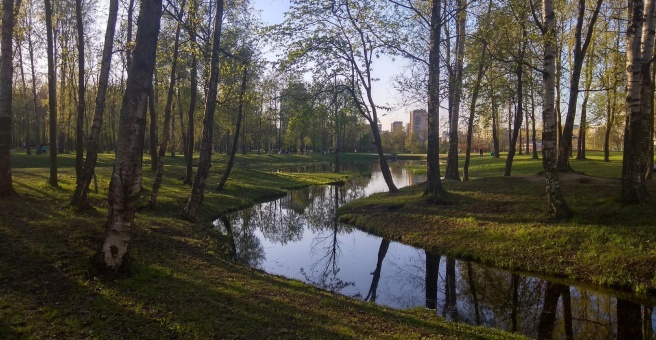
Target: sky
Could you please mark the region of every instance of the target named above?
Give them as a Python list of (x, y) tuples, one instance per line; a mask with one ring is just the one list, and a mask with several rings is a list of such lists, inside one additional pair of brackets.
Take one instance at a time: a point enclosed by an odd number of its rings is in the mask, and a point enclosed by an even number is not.
[[(383, 56), (375, 60), (373, 66), (374, 72), (373, 77), (381, 79), (373, 85), (373, 91), (374, 101), (381, 106), (393, 107), (391, 111), (387, 112), (379, 110), (379, 119), (384, 130), (390, 131), (392, 122), (397, 121), (403, 121), (405, 126), (409, 121), (409, 112), (413, 110), (425, 107), (419, 105), (411, 107), (399, 107), (399, 94), (393, 87), (393, 77), (401, 73), (405, 64), (400, 60), (393, 61), (390, 57)], [(284, 14), (289, 8), (290, 0), (253, 0), (252, 4), (254, 8), (260, 12), (260, 17), (264, 24), (269, 25), (281, 23), (284, 19)]]

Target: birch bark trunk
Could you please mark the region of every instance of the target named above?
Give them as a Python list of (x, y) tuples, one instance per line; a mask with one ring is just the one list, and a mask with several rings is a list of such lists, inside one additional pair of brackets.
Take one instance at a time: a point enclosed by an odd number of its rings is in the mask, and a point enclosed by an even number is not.
[(100, 270), (116, 272), (125, 268), (128, 257), (128, 248), (131, 238), (135, 212), (141, 191), (143, 146), (144, 140), (148, 94), (151, 85), (156, 57), (156, 52), (162, 12), (162, 0), (141, 0), (138, 22), (138, 26), (135, 45), (125, 91), (122, 102), (119, 131), (114, 170), (110, 182), (108, 198), (108, 220), (103, 242), (98, 259)]
[(543, 69), (544, 102), (542, 115), (543, 117), (543, 131), (542, 135), (543, 145), (542, 149), (543, 157), (543, 167), (545, 175), (547, 199), (549, 207), (548, 211), (551, 216), (558, 219), (566, 218), (570, 217), (572, 213), (567, 205), (560, 188), (559, 174), (557, 168), (557, 149), (556, 140), (558, 131), (555, 121), (555, 66), (556, 56), (555, 16), (552, 0), (542, 0), (544, 50)]

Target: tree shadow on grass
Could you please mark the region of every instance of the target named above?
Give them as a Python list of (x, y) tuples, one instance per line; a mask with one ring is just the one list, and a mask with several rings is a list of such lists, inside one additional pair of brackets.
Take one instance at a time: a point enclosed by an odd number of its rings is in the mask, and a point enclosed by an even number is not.
[[(156, 263), (146, 264), (152, 272), (150, 276), (134, 279), (147, 284), (125, 280), (116, 284), (128, 284), (135, 289), (126, 290), (138, 296), (156, 300), (157, 308), (163, 310), (173, 309), (180, 311), (171, 321), (178, 323), (184, 328), (202, 327), (211, 329), (214, 335), (222, 338), (239, 337), (255, 338), (266, 337), (322, 337), (337, 338), (354, 336), (361, 337), (375, 337), (389, 330), (396, 332), (404, 331), (435, 335), (444, 333), (449, 334), (456, 331), (438, 324), (419, 319), (404, 313), (373, 305), (363, 305), (345, 297), (337, 296), (300, 283), (276, 277), (211, 256), (198, 247), (191, 247), (184, 240), (156, 236), (143, 241), (146, 243), (154, 242), (167, 253), (172, 249), (176, 249), (188, 260), (183, 263), (165, 258)], [(470, 338), (476, 333), (470, 329), (458, 328), (457, 335)], [(150, 293), (161, 291), (167, 299), (146, 296)], [(370, 322), (373, 316), (386, 319), (384, 324)], [(195, 307), (198, 302), (203, 304), (202, 311)], [(215, 317), (208, 320), (207, 315)]]
[(154, 338), (170, 336), (171, 331), (161, 326), (160, 323), (123, 306), (124, 301), (116, 299), (112, 300), (113, 294), (109, 294), (96, 284), (92, 278), (87, 277), (85, 265), (88, 251), (75, 246), (75, 242), (66, 246), (66, 235), (59, 234), (57, 225), (45, 232), (18, 225), (13, 226), (14, 230), (0, 229), (0, 268), (3, 274), (0, 298), (8, 304), (0, 310), (0, 330), (3, 337), (7, 334), (18, 338), (31, 337), (55, 337), (68, 338), (91, 337), (141, 337)]

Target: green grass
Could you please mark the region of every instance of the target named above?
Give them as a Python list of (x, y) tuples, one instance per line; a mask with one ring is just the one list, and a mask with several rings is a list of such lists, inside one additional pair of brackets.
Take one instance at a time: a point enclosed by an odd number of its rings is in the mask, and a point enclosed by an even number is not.
[[(0, 338), (23, 338), (242, 338), (492, 338), (501, 339), (517, 337), (504, 332), (443, 321), (432, 312), (422, 309), (398, 311), (334, 295), (299, 282), (270, 275), (229, 261), (229, 241), (210, 228), (212, 219), (219, 215), (283, 193), (283, 189), (341, 180), (345, 176), (328, 173), (275, 173), (270, 170), (319, 164), (316, 159), (305, 156), (238, 155), (236, 167), (225, 191), (218, 193), (214, 191), (225, 160), (225, 155), (215, 155), (207, 192), (197, 225), (180, 219), (178, 214), (191, 189), (178, 181), (183, 172), (181, 157), (167, 157), (165, 176), (158, 205), (152, 209), (141, 209), (136, 215), (133, 239), (130, 247), (131, 271), (126, 277), (110, 278), (94, 274), (89, 261), (99, 247), (107, 218), (106, 195), (114, 155), (102, 154), (97, 172), (99, 193), (91, 193), (90, 200), (97, 210), (78, 212), (67, 206), (74, 187), (73, 155), (60, 155), (60, 188), (52, 188), (46, 184), (48, 177), (48, 155), (25, 155), (13, 153), (14, 186), (20, 196), (0, 202)], [(150, 160), (144, 159), (143, 207), (152, 186), (153, 171), (146, 169)]]
[[(656, 273), (653, 265), (656, 261), (656, 202), (653, 197), (647, 204), (638, 206), (621, 204), (619, 200), (620, 188), (621, 159), (616, 152), (609, 163), (603, 162), (603, 156), (592, 152), (588, 160), (571, 162), (573, 169), (589, 175), (571, 174), (561, 175), (561, 186), (568, 204), (576, 213), (569, 221), (554, 221), (548, 218), (544, 178), (536, 174), (541, 170), (540, 160), (532, 160), (526, 156), (515, 157), (512, 177), (502, 177), (505, 159), (473, 158), (470, 171), (473, 180), (466, 182), (445, 180), (441, 181), (450, 196), (448, 204), (432, 204), (423, 197), (423, 184), (403, 189), (397, 194), (382, 193), (347, 204), (339, 209), (341, 220), (380, 235), (444, 254), (506, 268), (629, 290), (644, 294), (656, 292)], [(656, 183), (650, 179), (648, 186), (651, 193), (656, 193)]]
[[(593, 177), (614, 178), (620, 178), (621, 172), (622, 152), (611, 152), (609, 162), (603, 162), (603, 153), (598, 151), (587, 151), (587, 160), (582, 160), (570, 159), (571, 166), (575, 171), (580, 172)], [(469, 178), (491, 177), (504, 175), (507, 153), (501, 153), (499, 158), (495, 158), (488, 155), (481, 157), (477, 155), (472, 155), (469, 168)], [(532, 159), (530, 155), (516, 155), (513, 161), (513, 165), (511, 169), (511, 176), (517, 176), (536, 175), (542, 171), (542, 166), (541, 159), (536, 160)], [(411, 166), (410, 169), (417, 173), (426, 173), (426, 166)], [(441, 170), (444, 171), (446, 159), (446, 155), (440, 155), (441, 159)], [(459, 165), (461, 173), (464, 163), (464, 154), (459, 157)]]

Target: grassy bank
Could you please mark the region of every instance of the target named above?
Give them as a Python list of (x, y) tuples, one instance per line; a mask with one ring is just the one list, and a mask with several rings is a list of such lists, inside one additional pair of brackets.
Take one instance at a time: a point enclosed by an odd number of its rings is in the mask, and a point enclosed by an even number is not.
[[(14, 185), (20, 196), (0, 202), (0, 338), (292, 338), (509, 338), (507, 333), (443, 321), (427, 310), (397, 311), (327, 293), (301, 283), (270, 275), (230, 262), (228, 241), (210, 228), (212, 219), (219, 215), (284, 193), (284, 189), (342, 180), (343, 176), (326, 173), (276, 173), (271, 170), (319, 165), (316, 159), (303, 156), (240, 155), (226, 191), (219, 193), (212, 190), (217, 184), (225, 157), (219, 154), (215, 157), (199, 224), (192, 224), (179, 218), (178, 212), (191, 190), (178, 181), (183, 173), (181, 157), (168, 158), (160, 199), (156, 209), (141, 209), (137, 214), (131, 247), (132, 271), (127, 277), (113, 279), (95, 275), (88, 263), (100, 244), (106, 218), (106, 201), (108, 180), (113, 160), (111, 155), (101, 156), (98, 171), (98, 192), (89, 196), (97, 211), (77, 212), (66, 206), (74, 188), (73, 155), (61, 155), (60, 160), (60, 188), (52, 188), (46, 184), (48, 173), (47, 156), (13, 154)], [(149, 163), (144, 160), (144, 206), (152, 183), (153, 172), (146, 169)]]
[[(487, 157), (472, 159), (471, 181), (465, 182), (444, 180), (443, 185), (450, 194), (450, 204), (437, 205), (428, 203), (422, 195), (423, 185), (403, 189), (397, 194), (382, 193), (347, 204), (339, 210), (340, 219), (377, 234), (448, 255), (477, 261), (504, 268), (539, 273), (646, 293), (656, 293), (656, 278), (653, 264), (656, 263), (656, 203), (653, 197), (647, 205), (635, 206), (624, 205), (619, 202), (621, 161), (616, 153), (610, 163), (603, 162), (600, 154), (593, 153), (590, 160), (572, 162), (572, 167), (589, 175), (571, 174), (561, 176), (562, 189), (569, 205), (576, 214), (571, 220), (558, 222), (550, 220), (545, 214), (547, 207), (543, 176), (536, 175), (541, 167), (540, 161), (520, 156), (513, 165), (513, 177), (502, 177), (504, 160)], [(656, 193), (656, 184), (649, 180), (649, 192)]]

